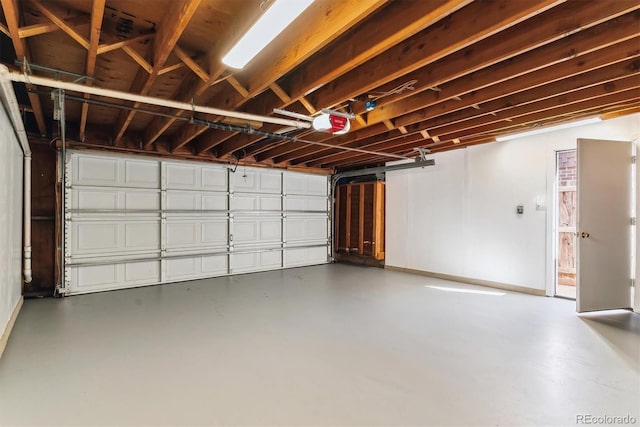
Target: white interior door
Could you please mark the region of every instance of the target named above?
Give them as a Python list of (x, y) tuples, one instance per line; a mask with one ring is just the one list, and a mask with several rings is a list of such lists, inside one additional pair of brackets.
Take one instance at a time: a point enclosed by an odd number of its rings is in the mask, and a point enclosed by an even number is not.
[(583, 139), (578, 139), (577, 228), (577, 312), (625, 308), (631, 308), (631, 257), (632, 209), (632, 166), (633, 146), (632, 142)]

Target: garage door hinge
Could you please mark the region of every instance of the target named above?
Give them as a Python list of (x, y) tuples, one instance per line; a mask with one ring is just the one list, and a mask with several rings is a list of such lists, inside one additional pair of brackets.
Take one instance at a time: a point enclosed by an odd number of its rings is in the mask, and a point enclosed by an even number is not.
[(631, 220), (631, 225), (633, 226), (637, 225), (637, 221), (636, 217), (632, 217)]
[(631, 281), (631, 287), (634, 288), (635, 288), (635, 278), (632, 278)]
[(633, 157), (632, 155), (632, 164), (636, 164), (637, 158), (638, 157), (634, 155)]

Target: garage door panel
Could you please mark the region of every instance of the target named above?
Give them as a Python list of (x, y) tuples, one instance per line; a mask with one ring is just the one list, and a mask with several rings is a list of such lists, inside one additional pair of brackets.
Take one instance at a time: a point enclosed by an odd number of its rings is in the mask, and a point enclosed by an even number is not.
[(231, 200), (231, 209), (241, 211), (281, 211), (282, 206), (281, 197), (277, 195), (241, 194), (234, 194)]
[(166, 192), (166, 208), (169, 210), (191, 210), (195, 211), (204, 210), (227, 210), (227, 193), (207, 193), (187, 191), (170, 190)]
[(133, 222), (124, 224), (125, 234), (125, 244), (127, 249), (134, 249), (138, 250), (143, 249), (159, 249), (160, 243), (159, 222)]
[(167, 249), (173, 249), (201, 247), (222, 246), (226, 246), (228, 239), (228, 225), (226, 220), (211, 220), (203, 221), (196, 218), (191, 220), (168, 220), (166, 225), (167, 235), (166, 245)]
[(156, 210), (160, 209), (160, 192), (157, 190), (138, 190), (136, 191), (128, 191), (124, 192), (124, 209), (129, 210)]
[(282, 187), (282, 177), (281, 172), (254, 170), (248, 169), (241, 172), (237, 171), (231, 175), (232, 191), (237, 192), (262, 193), (281, 193)]
[(87, 188), (85, 189), (74, 189), (72, 197), (73, 202), (72, 207), (74, 209), (103, 209), (116, 210), (121, 208), (122, 203), (120, 199), (123, 192), (121, 192), (115, 189), (95, 188)]
[[(158, 215), (160, 206), (160, 192), (157, 190), (126, 190), (113, 187), (76, 187), (71, 190), (72, 207), (72, 214), (85, 216), (100, 214), (100, 212), (88, 212), (94, 210), (101, 210), (124, 211), (120, 213), (113, 212), (114, 215), (124, 215), (126, 210), (146, 210), (145, 215)], [(81, 210), (86, 210), (87, 212), (77, 212)]]
[(284, 251), (285, 261), (285, 267), (295, 267), (316, 264), (326, 263), (328, 259), (327, 248), (325, 245), (320, 247), (306, 248), (289, 248)]
[(326, 197), (309, 196), (293, 195), (287, 195), (284, 201), (286, 210), (295, 211), (320, 211), (325, 212), (328, 210), (327, 199)]
[(112, 186), (117, 186), (121, 184), (122, 178), (120, 172), (121, 163), (118, 159), (92, 156), (74, 156), (73, 162), (72, 185), (79, 185)]
[(226, 275), (228, 271), (227, 263), (228, 255), (216, 255), (214, 256), (200, 256), (189, 258), (184, 258), (168, 259), (166, 262), (166, 276), (168, 281), (177, 280), (187, 280), (200, 277), (210, 277)]
[(328, 178), (324, 175), (315, 175), (291, 172), (284, 172), (284, 190), (285, 194), (290, 195), (296, 194), (299, 195), (311, 195), (324, 197), (328, 196)]
[(116, 223), (97, 223), (87, 222), (77, 223), (73, 223), (72, 235), (73, 233), (72, 255), (81, 254), (96, 254), (106, 252), (116, 252), (124, 247), (121, 241), (120, 224)]
[(301, 217), (303, 218), (288, 217), (285, 222), (285, 242), (306, 241), (326, 241), (328, 238), (328, 218), (324, 217), (308, 218)]
[(65, 282), (71, 293), (82, 293), (232, 274), (270, 270), (291, 266), (311, 265), (327, 261), (328, 222), (327, 177), (280, 170), (242, 167), (233, 174), (227, 166), (185, 161), (172, 161), (70, 151), (70, 188), (67, 192), (67, 205), (71, 210), (65, 225), (69, 237), (66, 260)]
[(149, 188), (158, 188), (160, 181), (160, 164), (156, 161), (151, 162), (149, 161), (124, 160), (124, 167), (125, 175), (123, 184), (128, 187)]
[(253, 272), (281, 268), (282, 264), (282, 255), (281, 251), (272, 251), (268, 252), (239, 253), (231, 255), (231, 272), (234, 273)]
[(72, 239), (71, 256), (81, 256), (103, 254), (107, 255), (120, 252), (151, 251), (160, 249), (159, 240), (159, 221), (137, 221), (133, 222), (93, 220), (91, 221), (77, 221), (72, 223)]
[(165, 162), (166, 189), (181, 189), (195, 191), (227, 191), (227, 168), (222, 166), (218, 167), (205, 166), (195, 163)]
[(227, 167), (211, 168), (213, 167), (203, 167), (201, 171), (202, 189), (209, 191), (228, 191), (228, 171)]
[(142, 261), (129, 263), (71, 267), (71, 276), (72, 288), (76, 294), (108, 290), (155, 284), (160, 282), (160, 261)]
[(72, 185), (89, 186), (121, 187), (126, 186), (132, 188), (159, 188), (160, 166), (158, 161), (148, 160), (134, 160), (108, 156), (82, 155), (75, 155), (72, 160)]
[(235, 245), (244, 244), (257, 244), (281, 243), (281, 219), (238, 219), (234, 220), (232, 228), (233, 241)]

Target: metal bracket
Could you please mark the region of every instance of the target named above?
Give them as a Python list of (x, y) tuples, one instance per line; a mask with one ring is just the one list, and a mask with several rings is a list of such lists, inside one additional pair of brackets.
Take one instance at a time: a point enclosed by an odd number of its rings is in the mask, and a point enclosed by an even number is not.
[(432, 152), (431, 151), (431, 150), (427, 148), (423, 148), (417, 147), (413, 149), (419, 153), (419, 157), (416, 158), (416, 161), (425, 161), (427, 160), (426, 155)]

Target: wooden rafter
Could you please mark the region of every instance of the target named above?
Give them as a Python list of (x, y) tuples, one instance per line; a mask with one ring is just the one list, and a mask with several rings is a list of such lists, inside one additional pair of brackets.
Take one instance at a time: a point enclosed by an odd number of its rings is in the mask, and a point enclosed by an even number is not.
[(39, 0), (30, 0), (33, 5), (46, 17), (56, 25), (64, 32), (70, 36), (76, 42), (86, 49), (89, 49), (89, 41), (85, 37), (80, 34), (71, 26), (67, 24), (64, 20), (60, 18), (47, 7), (42, 4)]
[[(291, 34), (295, 34), (295, 42), (291, 42), (291, 38), (275, 41), (247, 66), (243, 73), (252, 76), (249, 82), (238, 81), (240, 87), (232, 86), (229, 93), (222, 94), (221, 99), (229, 99), (227, 108), (239, 108), (246, 102), (265, 90), (280, 77), (302, 63), (308, 57), (317, 52), (351, 27), (384, 5), (386, 0), (362, 0), (356, 1), (329, 0), (322, 2), (316, 2), (286, 30)], [(188, 135), (192, 139), (207, 130), (206, 128), (189, 126), (189, 130), (182, 133)], [(233, 147), (228, 146), (226, 142), (217, 147), (227, 154), (233, 151)], [(185, 140), (176, 140), (173, 146), (181, 146), (185, 144)], [(240, 88), (246, 89), (246, 96), (244, 91)]]
[[(427, 91), (383, 107), (377, 117), (370, 122), (375, 123), (386, 117), (396, 117), (396, 126), (404, 126), (424, 120), (434, 114), (433, 110), (448, 111), (464, 108), (510, 93), (517, 88), (528, 88), (543, 84), (551, 78), (562, 78), (572, 71), (566, 67), (575, 63), (572, 74), (583, 71), (592, 63), (606, 65), (629, 49), (631, 45), (623, 44), (612, 51), (605, 50), (595, 56), (586, 57), (588, 62), (581, 60), (566, 62), (566, 52), (571, 52), (576, 57), (609, 47), (613, 43), (627, 40), (636, 34), (633, 23), (637, 22), (638, 17), (633, 12), (604, 23), (518, 56), (518, 61), (501, 63), (469, 74), (464, 78), (459, 78), (446, 85), (442, 85), (439, 92)], [(302, 156), (312, 155), (325, 150), (314, 147), (304, 147), (280, 159), (287, 160)], [(492, 93), (480, 98), (477, 90), (489, 86), (493, 86)], [(545, 72), (518, 79), (513, 78), (526, 75), (545, 68)], [(462, 102), (456, 101), (453, 97), (464, 95)], [(507, 85), (494, 85), (507, 80), (512, 82)], [(447, 72), (436, 67), (434, 73)], [(556, 63), (558, 67), (550, 67)]]
[[(20, 38), (26, 38), (61, 30), (59, 26), (52, 22), (45, 22), (47, 23), (35, 24), (26, 26), (19, 28), (18, 33)], [(73, 28), (89, 24), (91, 18), (87, 15), (77, 15), (79, 16), (69, 17), (62, 20), (69, 26)]]
[[(0, 0), (2, 6), (9, 31), (17, 58), (31, 60), (31, 56), (28, 47), (20, 37), (18, 32), (19, 28), (19, 10), (16, 0)], [(42, 106), (39, 97), (35, 92), (29, 91), (28, 95), (34, 114), (40, 134), (45, 136), (46, 128)], [(34, 89), (33, 85), (27, 85), (27, 89)]]
[(140, 66), (145, 71), (150, 74), (153, 72), (153, 66), (147, 62), (143, 56), (130, 46), (122, 46), (122, 50)]
[[(341, 55), (323, 55), (318, 58), (313, 57), (308, 61), (302, 64), (296, 76), (304, 76), (289, 83), (288, 96), (290, 100), (265, 105), (260, 109), (250, 111), (259, 114), (270, 114), (274, 108), (284, 108), (296, 100), (302, 103), (310, 115), (316, 113), (317, 109), (304, 95), (314, 89), (345, 73), (351, 68), (360, 64), (383, 52), (386, 48), (423, 29), (470, 2), (461, 0), (443, 0), (436, 2), (426, 2), (419, 0), (413, 0), (406, 2), (394, 2), (380, 12), (389, 21), (382, 29), (373, 21), (366, 21), (359, 32), (345, 35), (338, 46), (332, 47), (332, 52), (350, 51), (348, 58)], [(228, 143), (230, 150), (243, 148), (258, 139), (254, 137), (252, 141), (244, 138)], [(203, 148), (204, 144), (198, 143), (198, 151)], [(217, 146), (221, 141), (212, 141)]]
[[(89, 47), (87, 51), (87, 57), (86, 61), (85, 74), (90, 77), (94, 76), (97, 58), (97, 52), (101, 31), (106, 0), (93, 0), (91, 16), (91, 23), (89, 39)], [(84, 140), (86, 135), (85, 134), (89, 104), (84, 102), (82, 105), (79, 130), (80, 139)], [(88, 99), (89, 95), (85, 93), (84, 98)], [(90, 79), (87, 84), (91, 85), (92, 83)]]
[[(447, 25), (437, 26), (421, 32), (390, 48), (382, 55), (375, 56), (368, 61), (350, 69), (345, 73), (309, 95), (307, 99), (318, 108), (326, 108), (341, 104), (373, 88), (377, 85), (388, 82), (401, 75), (424, 66), (462, 48), (507, 28), (560, 2), (556, 0), (527, 0), (503, 4), (483, 0), (472, 3), (447, 17)], [(228, 140), (217, 148), (222, 154), (243, 148), (245, 148)], [(465, 28), (461, 31), (450, 31), (449, 28), (455, 28), (459, 26)], [(486, 16), (482, 21), (474, 18), (478, 16)], [(441, 11), (436, 18), (441, 18), (445, 11)], [(296, 145), (301, 148), (301, 144)]]
[(99, 45), (97, 49), (97, 54), (99, 55), (110, 52), (115, 50), (120, 49), (126, 46), (130, 46), (139, 42), (147, 41), (155, 36), (155, 33), (148, 33), (115, 42), (109, 43), (104, 43)]
[[(142, 70), (138, 72), (130, 88), (130, 92), (137, 93), (145, 95), (149, 92), (159, 73), (164, 67), (166, 61), (176, 45), (182, 33), (188, 24), (200, 4), (201, 0), (176, 0), (169, 3), (169, 8), (165, 13), (154, 39), (154, 44), (152, 62), (153, 67), (151, 73)], [(135, 110), (122, 112), (116, 124), (114, 142), (118, 144), (135, 115)], [(139, 103), (135, 103), (133, 107), (139, 107)]]
[[(209, 66), (208, 71), (209, 77), (209, 81), (202, 81), (199, 79), (186, 79), (175, 94), (176, 98), (184, 102), (189, 102), (204, 95), (207, 90), (218, 81), (220, 77), (226, 70), (226, 66), (219, 61), (219, 58), (238, 40), (240, 36), (248, 27), (247, 21), (251, 21), (257, 17), (255, 9), (247, 8), (243, 8), (240, 13), (234, 16), (235, 18), (227, 33), (220, 35), (220, 40), (212, 46), (205, 56), (209, 59)], [(156, 117), (150, 124), (144, 134), (143, 143), (144, 148), (148, 150), (161, 134), (165, 131), (174, 123), (176, 119)], [(175, 114), (178, 118), (185, 112), (176, 110)], [(232, 74), (228, 74), (227, 78), (232, 76)]]
[[(537, 122), (548, 117), (558, 117), (578, 113), (595, 108), (599, 105), (619, 104), (640, 99), (640, 93), (637, 89), (637, 82), (629, 89), (611, 93), (604, 89), (589, 88), (584, 100), (578, 93), (568, 96), (563, 95), (542, 102), (539, 107), (543, 109), (518, 116), (509, 117), (507, 112), (501, 120), (475, 128), (475, 130), (464, 133), (455, 133), (439, 136), (440, 143), (444, 144), (453, 140), (463, 138), (469, 139), (483, 137), (524, 125)], [(368, 145), (366, 149), (376, 151), (395, 152), (409, 148), (416, 143), (412, 140), (397, 139)], [(313, 161), (310, 165), (317, 166), (321, 165), (333, 167), (342, 165), (346, 161), (351, 161), (358, 158), (363, 158), (363, 156), (347, 156), (340, 153)], [(598, 91), (608, 93), (597, 97), (590, 97)], [(518, 114), (518, 110), (514, 110), (512, 114)], [(554, 106), (547, 109), (550, 105)]]

